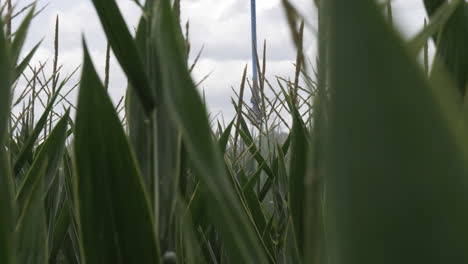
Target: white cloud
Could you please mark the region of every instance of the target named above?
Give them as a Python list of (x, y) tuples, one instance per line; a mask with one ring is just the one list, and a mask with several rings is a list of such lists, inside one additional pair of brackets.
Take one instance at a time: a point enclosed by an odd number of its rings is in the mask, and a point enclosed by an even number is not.
[[(230, 0), (182, 0), (182, 23), (190, 19), (190, 33), (192, 49), (192, 60), (203, 44), (206, 48), (193, 76), (196, 82), (212, 71), (212, 75), (199, 87), (205, 89), (210, 110), (214, 112), (223, 111), (227, 119), (231, 118), (233, 113), (229, 98), (233, 95), (231, 87), (238, 89), (243, 69), (246, 64), (250, 64), (250, 1)], [(99, 21), (90, 0), (40, 0), (40, 3), (50, 3), (49, 7), (35, 20), (28, 40), (27, 49), (31, 48), (39, 38), (46, 37), (34, 61), (52, 59), (53, 53), (53, 33), (56, 15), (60, 15), (60, 64), (64, 64), (64, 71), (69, 72), (81, 63), (82, 59), (81, 35), (84, 33), (93, 58), (94, 64), (102, 77), (104, 69), (106, 41)], [(267, 68), (268, 76), (293, 76), (293, 64), (296, 54), (285, 19), (280, 0), (257, 0), (257, 11), (259, 48), (263, 46), (263, 40), (267, 40)], [(420, 0), (393, 0), (395, 23), (407, 38), (416, 33), (422, 26), (425, 13)], [(308, 23), (306, 43), (307, 54), (311, 56), (311, 61), (316, 51), (316, 46), (313, 29), (316, 25), (316, 13), (311, 0), (292, 0)], [(111, 64), (111, 81), (110, 92), (115, 102), (123, 95), (126, 87), (126, 81), (114, 57)], [(140, 13), (139, 8), (130, 0), (117, 0), (132, 33), (139, 19)]]

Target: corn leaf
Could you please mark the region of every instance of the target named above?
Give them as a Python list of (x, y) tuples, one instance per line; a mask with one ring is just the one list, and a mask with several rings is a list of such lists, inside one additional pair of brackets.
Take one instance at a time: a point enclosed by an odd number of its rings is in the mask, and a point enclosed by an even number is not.
[(19, 26), (15, 34), (15, 37), (11, 45), (12, 49), (11, 48), (13, 61), (16, 62), (20, 54), (21, 50), (22, 49), (30, 26), (34, 15), (35, 8), (33, 7), (27, 14), (23, 21), (22, 22)]
[(11, 54), (3, 30), (3, 24), (0, 17), (0, 263), (12, 264), (15, 263), (15, 250), (14, 245), (15, 241), (14, 230), (14, 218), (15, 216), (13, 200), (13, 187), (10, 164), (9, 155), (6, 150), (7, 142), (9, 142), (9, 132), (8, 127), (10, 115), (12, 77), (12, 71)]
[(293, 118), (293, 125), (291, 133), (291, 139), (292, 143), (291, 146), (289, 170), (289, 197), (288, 201), (297, 243), (297, 246), (302, 256), (304, 251), (304, 216), (305, 218), (304, 209), (306, 204), (305, 201), (305, 182), (308, 166), (309, 144), (307, 136), (307, 131), (298, 111), (296, 108), (292, 108)]
[[(460, 94), (465, 95), (466, 89), (468, 82), (468, 49), (466, 48), (468, 41), (468, 3), (461, 1), (452, 15), (448, 20), (444, 27), (434, 39), (436, 43), (437, 51), (433, 69), (433, 73), (437, 73), (441, 69), (447, 70), (450, 76), (456, 83)], [(431, 17), (441, 8), (443, 8), (443, 4), (448, 1), (442, 0), (424, 0), (425, 7)], [(431, 78), (438, 78), (433, 74), (432, 74)]]
[(160, 259), (149, 202), (136, 161), (120, 122), (109, 97), (99, 79), (93, 66), (86, 47), (78, 102), (75, 131), (74, 157), (75, 161), (75, 201), (85, 263), (159, 263)]
[(169, 1), (160, 1), (161, 7), (158, 17), (160, 21), (159, 56), (161, 65), (165, 65), (163, 72), (163, 78), (165, 97), (172, 116), (181, 130), (185, 145), (196, 169), (200, 172), (200, 176), (210, 198), (212, 208), (209, 213), (212, 221), (220, 231), (227, 249), (234, 262), (240, 263), (244, 262), (267, 263), (267, 254), (264, 250), (260, 240), (255, 234), (255, 228), (248, 218), (244, 210), (240, 199), (236, 194), (235, 188), (230, 181), (226, 173), (219, 149), (213, 141), (205, 107), (188, 72), (183, 54), (184, 48), (180, 28), (174, 19)]
[(47, 160), (42, 160), (41, 165), (38, 169), (38, 176), (31, 189), (31, 193), (27, 198), (24, 204), (22, 212), (18, 220), (17, 230), (18, 238), (17, 250), (18, 258), (18, 263), (33, 264), (46, 264), (48, 259), (47, 231), (46, 218), (44, 204), (43, 180), (47, 166)]
[(34, 161), (17, 192), (17, 202), (21, 204), (28, 199), (28, 196), (32, 194), (32, 190), (35, 186), (41, 172), (40, 169), (43, 165), (44, 162), (47, 162), (44, 178), (44, 183), (40, 185), (43, 187), (43, 197), (46, 196), (54, 180), (64, 152), (67, 134), (67, 128), (69, 113), (67, 112), (57, 124), (41, 148)]
[(402, 41), (385, 22), (373, 0), (344, 1), (324, 1), (330, 11), (330, 116), (330, 126), (326, 157), (327, 201), (330, 207), (327, 217), (328, 233), (332, 242), (330, 255), (336, 263), (362, 264), (371, 263), (463, 263), (468, 261), (468, 196), (467, 191), (466, 144), (455, 122), (460, 116), (449, 107), (454, 101), (444, 101), (435, 88), (428, 84), (414, 59), (406, 51)]
[[(151, 196), (154, 196), (154, 155), (154, 143), (152, 139), (153, 126), (152, 123), (152, 116), (148, 117), (145, 113), (145, 110), (141, 101), (131, 83), (129, 81), (126, 97), (126, 110), (128, 126), (128, 131), (130, 142), (136, 155), (138, 164), (146, 184), (148, 191)], [(148, 40), (147, 34), (148, 28), (147, 18), (142, 17), (139, 23), (135, 39), (137, 46), (139, 52), (144, 59), (148, 56), (147, 46)]]
[(34, 46), (28, 53), (21, 62), (19, 62), (15, 70), (16, 74), (15, 75), (15, 80), (17, 80), (21, 75), (29, 64), (29, 63), (37, 50), (40, 46), (42, 42), (42, 40)]
[(138, 95), (147, 115), (149, 115), (155, 107), (155, 96), (153, 92), (139, 52), (132, 36), (129, 31), (115, 0), (92, 0), (93, 4), (97, 12), (104, 30), (115, 55), (133, 88), (135, 89), (135, 93)]
[(461, 1), (456, 0), (458, 1), (446, 2), (432, 14), (431, 17), (430, 23), (410, 41), (409, 45), (412, 50), (417, 54), (421, 50), (431, 37), (436, 36), (438, 32), (440, 32), (443, 28), (447, 22), (461, 3)]
[(221, 135), (218, 141), (219, 146), (221, 153), (225, 154), (229, 139), (234, 123), (235, 120), (232, 120), (226, 128)]
[(47, 122), (50, 113), (53, 109), (55, 102), (59, 95), (61, 90), (65, 85), (66, 81), (63, 81), (52, 96), (44, 111), (35, 126), (33, 130), (27, 139), (24, 145), (14, 163), (13, 170), (16, 176), (23, 168), (27, 160), (31, 157), (34, 146), (36, 143)]

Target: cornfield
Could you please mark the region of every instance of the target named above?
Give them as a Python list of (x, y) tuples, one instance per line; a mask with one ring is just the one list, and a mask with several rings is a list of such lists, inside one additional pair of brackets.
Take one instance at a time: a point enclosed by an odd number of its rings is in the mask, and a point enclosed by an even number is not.
[[(462, 0), (423, 0), (429, 18), (424, 29), (409, 41), (403, 40), (392, 25), (391, 2), (315, 0), (318, 11), (318, 57), (312, 61), (303, 54), (305, 26), (300, 14), (288, 0), (282, 2), (297, 50), (295, 79), (266, 79), (266, 59), (257, 62), (260, 118), (244, 98), (245, 91), (251, 86), (244, 68), (241, 85), (231, 101), (237, 116), (225, 125), (210, 118), (203, 99), (191, 77), (194, 66), (187, 64), (191, 46), (180, 25), (180, 1), (148, 0), (140, 6), (143, 12), (135, 36), (129, 31), (115, 0), (92, 0), (105, 32), (108, 42), (128, 80), (126, 98), (115, 107), (107, 92), (108, 80), (100, 80), (83, 39), (84, 56), (82, 66), (70, 75), (63, 75), (55, 53), (52, 73), (47, 75), (44, 63), (34, 67), (30, 62), (41, 42), (20, 58), (29, 27), (39, 11), (34, 3), (19, 10), (8, 1), (0, 6), (0, 264), (87, 263), (309, 263), (319, 264), (468, 263), (468, 108), (466, 96), (468, 85), (468, 3)], [(77, 105), (68, 102), (67, 96), (75, 87), (79, 93)], [(436, 52), (434, 60), (428, 60), (428, 44), (435, 42)], [(21, 12), (22, 21), (13, 29), (10, 22)], [(68, 84), (74, 74), (82, 74), (77, 85)]]

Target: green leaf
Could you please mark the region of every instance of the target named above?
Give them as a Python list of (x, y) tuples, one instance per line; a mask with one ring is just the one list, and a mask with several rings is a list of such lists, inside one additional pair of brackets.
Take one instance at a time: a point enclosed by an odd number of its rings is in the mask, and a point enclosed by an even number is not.
[(183, 217), (178, 218), (177, 231), (176, 239), (178, 240), (176, 250), (179, 263), (206, 263), (201, 260), (203, 259), (202, 255), (201, 246), (195, 235), (195, 231), (196, 229), (190, 217), (190, 214), (186, 214), (186, 210), (188, 209), (182, 201), (182, 197), (179, 196), (176, 208), (176, 214)]
[(51, 111), (53, 110), (54, 104), (61, 90), (65, 85), (66, 81), (63, 81), (59, 86), (56, 91), (52, 96), (49, 102), (33, 130), (27, 139), (26, 142), (20, 152), (14, 163), (13, 170), (16, 176), (23, 168), (25, 162), (31, 157), (33, 148), (40, 135), (43, 130), (44, 126), (46, 125)]
[(64, 153), (67, 134), (67, 127), (69, 115), (68, 111), (57, 124), (41, 148), (28, 172), (25, 177), (17, 193), (17, 197), (16, 199), (19, 204), (23, 204), (31, 194), (34, 187), (35, 186), (41, 172), (40, 169), (46, 160), (48, 165), (47, 165), (44, 178), (43, 189), (43, 196), (46, 196), (55, 178)]
[(15, 252), (14, 217), (15, 217), (12, 179), (9, 156), (6, 147), (9, 141), (9, 124), (11, 101), (11, 91), (13, 79), (12, 70), (11, 56), (8, 44), (3, 31), (3, 23), (0, 16), (0, 263), (11, 264), (15, 263)]
[(306, 203), (305, 198), (305, 181), (308, 168), (309, 142), (307, 136), (307, 130), (301, 118), (300, 114), (296, 108), (292, 108), (293, 118), (293, 125), (291, 133), (291, 139), (292, 143), (291, 146), (289, 170), (289, 199), (288, 199), (297, 245), (301, 255), (304, 253), (304, 219), (305, 215), (304, 212)]
[(26, 68), (37, 50), (41, 44), (42, 43), (42, 39), (39, 43), (34, 46), (31, 50), (25, 57), (16, 67), (15, 72), (16, 72), (15, 76), (15, 80), (17, 80), (21, 75)]
[(93, 66), (86, 46), (84, 46), (85, 54), (78, 102), (75, 131), (74, 157), (75, 161), (75, 200), (82, 241), (83, 257), (86, 263), (159, 263), (160, 259), (149, 202), (137, 164), (117, 114)]
[(51, 261), (56, 261), (56, 258), (60, 249), (63, 245), (66, 238), (67, 232), (70, 225), (70, 216), (68, 202), (65, 202), (60, 208), (58, 212), (56, 222), (53, 231), (51, 232), (52, 236), (51, 240), (52, 242), (50, 246), (50, 255), (49, 257)]
[(226, 128), (221, 135), (218, 141), (221, 153), (225, 154), (226, 150), (230, 135), (231, 135), (232, 128), (234, 124), (235, 118)]
[[(75, 197), (73, 189), (74, 183), (73, 183), (75, 175), (72, 163), (72, 159), (70, 154), (66, 152), (63, 159), (64, 163), (63, 169), (64, 175), (63, 174), (64, 184), (63, 184), (66, 194), (66, 203), (69, 208), (70, 220), (68, 231), (65, 236), (64, 241), (61, 248), (62, 255), (67, 259), (68, 263), (78, 264), (83, 262), (83, 258), (81, 255), (80, 245), (81, 238), (78, 229), (78, 216), (77, 211), (75, 205), (76, 204)], [(54, 244), (52, 244), (52, 250), (54, 250)], [(56, 233), (54, 228), (54, 237)]]
[(274, 179), (274, 175), (271, 169), (265, 161), (265, 159), (260, 152), (256, 146), (254, 141), (252, 137), (248, 131), (248, 129), (244, 119), (242, 117), (241, 122), (242, 130), (239, 131), (240, 135), (244, 141), (249, 150), (258, 164), (262, 164), (265, 163), (264, 168), (263, 166), (264, 171), (270, 179)]
[(146, 8), (150, 15), (141, 19), (137, 32), (136, 41), (141, 55), (146, 59), (145, 64), (145, 68), (148, 73), (153, 90), (156, 95), (156, 112), (147, 119), (138, 112), (137, 108), (141, 108), (141, 103), (136, 101), (134, 95), (133, 108), (139, 116), (133, 115), (133, 126), (135, 132), (140, 134), (138, 139), (133, 141), (140, 145), (137, 147), (143, 151), (139, 158), (140, 164), (146, 170), (150, 189), (154, 203), (156, 223), (159, 227), (158, 233), (161, 249), (165, 251), (175, 247), (173, 234), (175, 230), (174, 216), (176, 203), (176, 197), (180, 173), (180, 160), (181, 142), (180, 133), (169, 114), (166, 102), (164, 100), (164, 92), (162, 88), (160, 68), (157, 52), (158, 32), (157, 25), (148, 22), (152, 15), (151, 11), (153, 10), (149, 1)]
[(332, 262), (353, 264), (388, 263), (464, 263), (468, 261), (468, 200), (466, 159), (467, 155), (464, 129), (460, 125), (460, 116), (452, 106), (455, 99), (444, 101), (439, 89), (428, 84), (415, 60), (406, 50), (403, 42), (385, 22), (372, 0), (344, 1), (325, 1), (330, 13), (330, 92), (331, 96), (326, 164), (327, 201), (330, 206), (327, 216), (327, 232), (330, 236)]
[(412, 51), (413, 51), (417, 54), (424, 46), (431, 37), (436, 36), (438, 32), (442, 30), (447, 22), (451, 17), (461, 2), (458, 0), (455, 1), (447, 2), (442, 5), (435, 13), (431, 15), (431, 19), (429, 24), (419, 33), (410, 41), (409, 45)]
[[(264, 164), (263, 169), (268, 177), (265, 183), (261, 189), (259, 196), (260, 201), (263, 201), (268, 193), (275, 178), (275, 175), (270, 167), (266, 162), (265, 159), (257, 148), (251, 135), (248, 129), (248, 127), (244, 119), (241, 116), (239, 120), (241, 125), (241, 129), (239, 129), (239, 134), (242, 138), (248, 147), (251, 153), (258, 164)], [(284, 144), (283, 148), (286, 150), (289, 148), (289, 135)]]
[[(259, 180), (263, 170), (264, 165), (265, 167), (266, 162), (260, 164), (256, 170), (255, 173), (253, 173), (247, 181), (247, 182), (243, 184), (243, 188), (244, 192), (246, 189), (253, 189), (255, 185)], [(240, 174), (246, 178), (245, 173), (242, 169)]]
[(171, 247), (169, 242), (174, 231), (174, 217), (180, 172), (180, 158), (181, 144), (180, 131), (174, 124), (169, 114), (169, 109), (164, 105), (160, 104), (157, 112), (156, 121), (157, 131), (155, 137), (156, 139), (157, 151), (156, 155), (157, 159), (157, 172), (159, 203), (158, 207), (159, 225), (159, 235), (161, 242), (161, 247), (165, 250)]
[(247, 185), (246, 187), (242, 188), (244, 197), (245, 197), (246, 203), (252, 216), (254, 222), (257, 228), (262, 233), (265, 229), (267, 224), (266, 223), (265, 217), (262, 210), (262, 207), (258, 198), (251, 185)]
[(219, 149), (213, 141), (205, 107), (188, 72), (184, 55), (183, 41), (179, 27), (174, 19), (169, 1), (160, 1), (161, 6), (160, 12), (157, 16), (160, 25), (159, 48), (160, 65), (164, 65), (163, 70), (163, 81), (166, 101), (170, 110), (169, 113), (181, 130), (185, 145), (195, 167), (199, 171), (200, 178), (210, 198), (211, 204), (209, 215), (212, 221), (220, 231), (223, 240), (233, 261), (237, 263), (267, 263), (267, 252), (263, 249), (260, 239), (255, 235), (256, 231), (244, 210), (240, 199), (236, 194), (236, 190), (226, 173)]
[(281, 195), (282, 198), (286, 200), (287, 194), (288, 194), (289, 182), (289, 177), (287, 171), (286, 160), (284, 152), (282, 148), (278, 145), (277, 147), (278, 151), (278, 162), (277, 160), (278, 166), (278, 171), (277, 176), (278, 174), (277, 181), (277, 186)]
[(14, 228), (14, 223), (15, 211), (13, 193), (13, 186), (10, 168), (10, 163), (3, 145), (0, 145), (2, 149), (0, 149), (0, 220), (0, 262), (3, 263), (10, 264), (15, 263), (15, 254), (14, 245), (15, 241)]
[[(468, 83), (468, 49), (466, 48), (468, 41), (468, 4), (461, 0), (461, 4), (459, 4), (451, 17), (449, 18), (444, 27), (436, 38), (434, 38), (437, 50), (432, 73), (437, 73), (441, 69), (447, 70), (451, 77), (457, 84), (459, 93), (464, 96), (466, 92), (466, 88)], [(446, 1), (444, 0), (425, 0), (424, 3), (428, 12), (431, 17)], [(433, 74), (432, 74), (431, 79), (438, 78)]]
[(146, 112), (149, 115), (155, 107), (155, 96), (153, 92), (139, 52), (131, 34), (128, 29), (124, 19), (117, 5), (115, 0), (94, 0), (92, 1), (97, 12), (106, 35), (114, 53), (119, 63), (136, 93), (139, 97)]
[(3, 147), (7, 141), (9, 133), (8, 133), (10, 113), (11, 101), (11, 93), (13, 81), (12, 71), (13, 67), (12, 68), (11, 52), (9, 46), (8, 41), (5, 37), (3, 30), (3, 24), (0, 16), (0, 78), (1, 76), (0, 83), (0, 143)]
[(24, 202), (24, 206), (21, 214), (19, 217), (17, 228), (18, 240), (17, 249), (18, 259), (18, 263), (33, 264), (46, 264), (48, 259), (47, 231), (46, 218), (43, 199), (45, 198), (43, 190), (44, 178), (47, 166), (47, 160), (43, 160), (38, 168), (38, 177), (31, 189), (31, 193)]
[[(153, 114), (149, 117), (145, 114), (145, 110), (141, 101), (131, 83), (129, 82), (127, 91), (126, 102), (126, 112), (128, 127), (128, 131), (130, 142), (136, 155), (138, 164), (141, 172), (146, 184), (145, 183), (152, 200), (154, 197), (155, 180), (154, 169), (154, 143), (153, 136), (154, 132), (153, 121)], [(140, 53), (142, 57), (148, 57), (147, 44), (147, 18), (142, 17), (139, 23), (135, 40)]]
[(19, 26), (15, 34), (15, 37), (11, 45), (12, 49), (12, 57), (14, 62), (16, 62), (17, 61), (24, 44), (30, 26), (33, 18), (34, 18), (35, 6), (33, 6)]

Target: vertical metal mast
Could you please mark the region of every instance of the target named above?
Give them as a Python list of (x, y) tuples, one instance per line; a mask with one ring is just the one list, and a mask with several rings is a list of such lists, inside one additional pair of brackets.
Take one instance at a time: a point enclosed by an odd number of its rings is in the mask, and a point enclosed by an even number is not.
[(252, 63), (253, 79), (254, 81), (258, 81), (257, 60), (257, 35), (256, 14), (256, 0), (251, 0), (251, 24), (252, 44)]
[(257, 54), (257, 36), (256, 13), (256, 0), (251, 0), (251, 24), (252, 46), (252, 74), (253, 72), (252, 80), (253, 78), (252, 96), (251, 101), (253, 108), (257, 121), (260, 121), (261, 117), (260, 106), (260, 95), (258, 81), (258, 72), (257, 65), (258, 61)]

